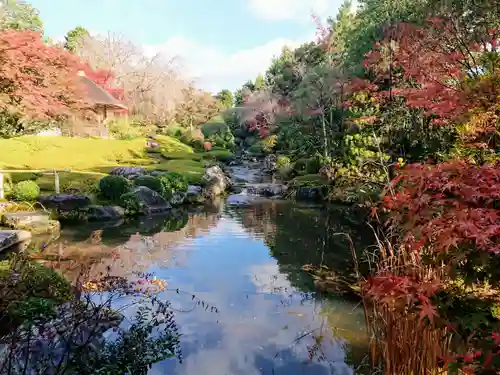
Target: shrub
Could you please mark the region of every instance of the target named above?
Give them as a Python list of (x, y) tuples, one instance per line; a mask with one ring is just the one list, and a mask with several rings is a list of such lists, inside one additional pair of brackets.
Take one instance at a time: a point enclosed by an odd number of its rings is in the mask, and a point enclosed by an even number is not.
[(109, 175), (102, 178), (99, 182), (99, 189), (101, 194), (104, 198), (109, 200), (113, 202), (118, 202), (121, 196), (129, 191), (130, 184), (128, 180), (122, 176)]
[(305, 171), (307, 160), (308, 159), (301, 158), (299, 159), (297, 159), (294, 164), (294, 170), (298, 172)]
[(120, 118), (110, 122), (108, 126), (109, 131), (112, 136), (117, 139), (122, 140), (130, 140), (144, 137), (153, 130), (153, 125), (145, 123), (135, 120), (131, 120)]
[(328, 180), (322, 176), (315, 174), (308, 174), (310, 175), (299, 176), (294, 178), (291, 184), (295, 187), (303, 187), (307, 186), (308, 187), (319, 187), (323, 186), (328, 185)]
[(191, 147), (196, 150), (203, 150), (203, 148), (204, 140), (200, 140), (196, 139), (190, 142)]
[(135, 185), (139, 186), (143, 186), (147, 187), (156, 192), (163, 195), (163, 186), (160, 180), (157, 178), (153, 176), (141, 176), (134, 180)]
[(212, 145), (226, 149), (234, 149), (235, 145), (234, 137), (227, 127), (224, 128), (224, 129), (211, 135), (207, 138), (207, 141), (210, 141)]
[(169, 173), (159, 176), (159, 179), (162, 185), (163, 192), (163, 196), (169, 200), (175, 192), (186, 192), (188, 187), (188, 182), (185, 176), (179, 173), (173, 172), (169, 172)]
[(161, 170), (171, 172), (175, 172), (179, 173), (184, 176), (187, 180), (189, 184), (201, 184), (202, 180), (205, 170), (204, 165), (200, 162), (195, 160), (183, 159), (176, 159), (172, 160), (168, 160), (158, 165), (152, 165), (151, 167), (155, 170)]
[(162, 152), (162, 156), (166, 159), (171, 160), (190, 160), (201, 161), (202, 157), (198, 154), (186, 152)]
[(22, 181), (14, 185), (13, 189), (11, 193), (12, 198), (17, 201), (33, 201), (37, 199), (40, 194), (40, 189), (38, 185), (35, 181), (27, 180), (29, 181)]
[(204, 156), (204, 157), (209, 158), (213, 158), (217, 160), (217, 161), (226, 162), (231, 160), (234, 158), (234, 154), (230, 151), (226, 150), (214, 150), (207, 152)]
[(291, 166), (291, 162), (289, 157), (285, 156), (279, 156), (277, 157), (276, 166), (278, 169), (284, 167), (289, 167)]
[(283, 165), (278, 168), (278, 174), (281, 179), (285, 180), (289, 180), (293, 178), (294, 176), (294, 171), (291, 165)]
[(253, 154), (261, 154), (263, 153), (262, 144), (259, 142), (252, 144), (248, 149), (249, 152)]
[(141, 210), (141, 204), (137, 195), (131, 192), (127, 192), (120, 197), (120, 204), (125, 210), (126, 215), (133, 216), (140, 214)]
[(305, 169), (308, 174), (317, 174), (319, 171), (321, 167), (321, 162), (319, 158), (320, 157), (313, 157), (306, 160)]
[(32, 319), (37, 316), (51, 312), (53, 302), (62, 302), (70, 299), (72, 291), (71, 285), (57, 272), (34, 261), (28, 261), (17, 254), (11, 258), (0, 262), (0, 283), (2, 287), (0, 290), (0, 314), (6, 313), (18, 323), (26, 319)]
[(184, 143), (189, 144), (191, 144), (196, 141), (200, 141), (203, 142), (204, 140), (204, 136), (201, 130), (197, 129), (194, 129), (190, 130), (186, 130), (179, 139)]
[(262, 150), (268, 153), (272, 152), (276, 145), (277, 141), (277, 137), (276, 135), (272, 135), (267, 137), (262, 141)]
[(155, 137), (155, 141), (159, 143), (164, 151), (169, 152), (187, 152), (192, 153), (193, 151), (192, 147), (189, 146), (174, 138), (168, 136), (156, 135)]

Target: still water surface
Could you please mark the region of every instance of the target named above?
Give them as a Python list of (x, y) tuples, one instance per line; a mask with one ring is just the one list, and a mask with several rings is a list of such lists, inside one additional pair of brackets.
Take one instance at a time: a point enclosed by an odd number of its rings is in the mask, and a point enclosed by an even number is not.
[[(196, 212), (183, 212), (174, 219), (159, 217), (116, 227), (77, 227), (64, 229), (61, 238), (52, 246), (64, 260), (50, 263), (73, 281), (83, 272), (91, 279), (108, 270), (115, 276), (131, 276), (135, 272), (150, 272), (167, 281), (170, 289), (179, 289), (181, 293), (165, 290), (162, 297), (171, 301), (176, 311), (176, 321), (182, 334), (181, 343), (184, 359), (182, 364), (171, 359), (154, 365), (149, 374), (209, 375), (300, 374), (353, 374), (353, 367), (363, 357), (366, 341), (362, 311), (355, 301), (339, 297), (327, 297), (317, 292), (311, 276), (300, 268), (305, 264), (326, 265), (345, 273), (350, 273), (350, 252), (346, 238), (332, 235), (339, 232), (349, 232), (359, 247), (367, 240), (366, 233), (346, 215), (288, 202), (272, 201), (255, 202), (244, 207), (232, 204), (239, 201), (231, 197)], [(191, 294), (211, 306), (215, 306), (217, 311), (194, 305)]]

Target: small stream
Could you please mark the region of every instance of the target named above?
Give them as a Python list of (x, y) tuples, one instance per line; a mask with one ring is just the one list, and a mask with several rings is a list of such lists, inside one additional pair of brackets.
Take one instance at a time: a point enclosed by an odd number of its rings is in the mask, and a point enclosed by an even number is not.
[[(232, 195), (197, 210), (187, 211), (175, 218), (155, 217), (119, 226), (81, 226), (64, 228), (58, 241), (50, 245), (65, 261), (51, 261), (49, 265), (58, 269), (73, 281), (83, 272), (91, 278), (109, 270), (112, 275), (130, 277), (135, 272), (150, 272), (167, 281), (169, 288), (161, 294), (177, 310), (176, 321), (182, 334), (181, 343), (184, 359), (182, 364), (171, 359), (154, 365), (149, 374), (209, 375), (300, 374), (353, 374), (353, 368), (365, 354), (367, 340), (364, 329), (363, 314), (356, 300), (318, 293), (311, 276), (301, 268), (304, 264), (323, 265), (345, 272), (349, 271), (351, 253), (346, 239), (333, 233), (350, 232), (357, 246), (363, 246), (368, 230), (340, 211), (330, 211), (314, 206), (249, 196), (244, 188), (240, 194)], [(269, 182), (269, 177), (263, 176), (255, 167), (244, 165), (233, 168), (233, 178), (251, 183)], [(192, 295), (217, 309), (206, 309), (193, 305)]]

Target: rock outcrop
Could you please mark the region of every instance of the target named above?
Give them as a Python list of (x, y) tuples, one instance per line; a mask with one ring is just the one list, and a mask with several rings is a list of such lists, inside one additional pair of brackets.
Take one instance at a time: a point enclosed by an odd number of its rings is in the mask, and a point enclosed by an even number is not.
[(45, 209), (55, 209), (59, 211), (71, 211), (83, 209), (91, 204), (91, 200), (87, 196), (83, 195), (61, 194), (57, 194), (53, 195), (47, 196), (42, 196), (38, 199)]
[(203, 177), (203, 181), (204, 189), (203, 193), (206, 198), (212, 199), (223, 194), (232, 186), (232, 183), (228, 176), (225, 174), (219, 166), (214, 166), (206, 169)]
[(165, 212), (171, 209), (172, 207), (170, 203), (158, 193), (147, 187), (143, 186), (138, 186), (131, 190), (132, 191), (126, 194), (135, 197), (136, 201), (138, 205), (138, 209), (140, 214), (147, 215)]

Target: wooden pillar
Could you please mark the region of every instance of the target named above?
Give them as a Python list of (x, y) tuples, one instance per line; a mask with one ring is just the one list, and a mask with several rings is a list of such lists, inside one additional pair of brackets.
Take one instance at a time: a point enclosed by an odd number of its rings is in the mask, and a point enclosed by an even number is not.
[(55, 188), (55, 192), (56, 194), (60, 194), (60, 183), (58, 171), (54, 170), (54, 176)]

